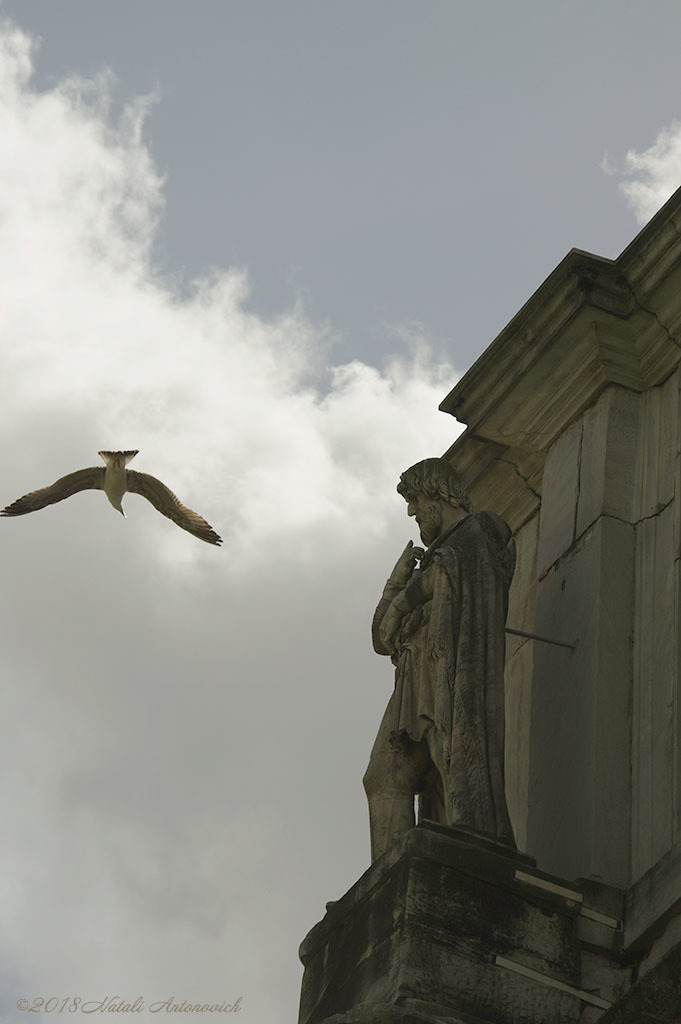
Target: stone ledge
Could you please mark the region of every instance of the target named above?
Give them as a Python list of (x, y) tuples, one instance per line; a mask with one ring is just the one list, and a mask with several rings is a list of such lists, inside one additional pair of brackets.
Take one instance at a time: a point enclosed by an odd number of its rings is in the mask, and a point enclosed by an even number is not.
[(646, 950), (662, 932), (670, 919), (681, 911), (681, 844), (671, 850), (630, 887), (627, 893), (625, 915), (624, 950)]
[(663, 382), (681, 361), (681, 298), (674, 276), (681, 254), (681, 234), (675, 221), (681, 222), (681, 192), (680, 188), (615, 261), (574, 249), (570, 251), (440, 404), (441, 409), (469, 427), (445, 455), (455, 465), (478, 507), (497, 510), (516, 530), (537, 508), (542, 487), (542, 470), (546, 452), (567, 427), (597, 400), (610, 384), (639, 393)]
[(326, 1020), (323, 1024), (490, 1024), (490, 1022), (468, 1015), (452, 1014), (444, 1008), (421, 1001), (408, 1000), (408, 1005), (388, 1007), (374, 1003), (365, 1003), (343, 1014), (335, 1014)]
[(681, 943), (679, 943), (650, 971), (639, 981), (630, 988), (628, 992), (599, 1019), (599, 1024), (681, 1024)]
[[(394, 843), (380, 859), (368, 868), (358, 880), (339, 900), (328, 903), (326, 916), (313, 927), (301, 944), (298, 955), (304, 965), (348, 914), (353, 914), (361, 904), (370, 899), (384, 883), (386, 877), (402, 860), (421, 856), (433, 863), (455, 867), (458, 871), (478, 877), (489, 873), (488, 877), (504, 882), (510, 881), (517, 867), (536, 868), (536, 861), (531, 857), (511, 848), (499, 844), (472, 829), (463, 827), (447, 828), (432, 822), (422, 822), (399, 842)], [(495, 859), (499, 857), (503, 858), (503, 868)]]
[(545, 1024), (550, 1020), (578, 1023), (583, 1002), (598, 1000), (597, 1005), (606, 1006), (597, 994), (582, 991), (579, 927), (583, 896), (576, 886), (538, 871), (533, 859), (470, 831), (423, 823), (394, 844), (327, 913), (303, 941), (300, 952), (305, 967), (301, 999), (300, 1024), (501, 1024)]
[[(480, 436), (508, 445), (512, 433), (521, 447), (535, 447), (521, 443), (519, 437), (537, 417), (531, 411), (534, 400), (551, 376), (550, 401), (538, 415), (546, 427), (557, 413), (563, 426), (553, 426), (554, 436), (582, 409), (591, 404), (608, 381), (641, 390), (661, 382), (681, 359), (681, 347), (674, 334), (681, 319), (680, 297), (671, 277), (681, 254), (681, 235), (674, 219), (681, 219), (681, 189), (676, 192), (615, 261), (573, 248), (563, 259), (442, 402), (439, 407), (475, 429)], [(503, 419), (516, 420), (513, 428), (498, 429)], [(565, 389), (555, 376), (568, 376)], [(502, 414), (504, 403), (510, 407)]]

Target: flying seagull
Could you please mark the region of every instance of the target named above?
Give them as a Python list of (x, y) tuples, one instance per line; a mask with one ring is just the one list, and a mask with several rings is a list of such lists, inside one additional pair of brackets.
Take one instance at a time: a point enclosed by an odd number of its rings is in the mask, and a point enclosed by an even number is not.
[(222, 543), (221, 539), (201, 516), (183, 505), (172, 491), (158, 479), (148, 474), (126, 469), (127, 463), (139, 452), (135, 451), (98, 451), (106, 466), (82, 469), (64, 476), (51, 485), (27, 494), (6, 507), (0, 514), (4, 516), (14, 516), (26, 514), (62, 500), (80, 491), (91, 489), (102, 489), (113, 507), (126, 517), (121, 504), (122, 496), (128, 491), (142, 495), (161, 513), (179, 526), (205, 542), (217, 545)]

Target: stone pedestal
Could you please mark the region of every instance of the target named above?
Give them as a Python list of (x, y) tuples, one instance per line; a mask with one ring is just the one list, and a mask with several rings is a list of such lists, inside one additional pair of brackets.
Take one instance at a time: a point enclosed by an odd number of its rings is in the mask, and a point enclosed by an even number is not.
[(596, 910), (585, 918), (584, 895), (576, 886), (538, 872), (533, 859), (492, 842), (469, 830), (444, 828), (426, 821), (395, 843), (338, 902), (329, 905), (325, 918), (311, 930), (300, 947), (304, 971), (299, 1024), (535, 1024), (580, 1022), (585, 1005), (601, 1013), (613, 1002), (612, 975), (601, 971), (605, 999), (599, 990), (582, 988), (584, 923), (590, 927), (589, 946), (609, 958), (619, 921)]

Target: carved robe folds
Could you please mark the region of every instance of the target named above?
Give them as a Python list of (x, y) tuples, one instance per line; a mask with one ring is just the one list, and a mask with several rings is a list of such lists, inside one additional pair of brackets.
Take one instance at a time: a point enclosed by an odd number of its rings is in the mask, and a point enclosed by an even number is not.
[[(505, 626), (508, 592), (515, 564), (515, 549), (508, 525), (495, 514), (483, 512), (469, 515), (434, 540), (404, 588), (400, 602), (409, 609), (402, 618), (395, 642), (396, 682), (373, 749), (365, 781), (372, 820), (372, 846), (375, 859), (395, 836), (409, 827), (409, 796), (413, 824), (413, 796), (420, 793), (420, 816), (447, 825), (466, 825), (505, 843), (515, 845), (505, 797), (504, 780), (504, 744), (505, 722), (504, 682)], [(388, 654), (379, 637), (380, 624), (393, 595), (387, 594), (377, 608), (373, 625), (374, 646), (378, 653)]]

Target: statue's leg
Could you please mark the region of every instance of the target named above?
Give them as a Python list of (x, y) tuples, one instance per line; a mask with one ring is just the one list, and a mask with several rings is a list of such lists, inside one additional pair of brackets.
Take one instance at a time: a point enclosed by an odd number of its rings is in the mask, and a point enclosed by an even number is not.
[(459, 762), (451, 761), (450, 738), (443, 730), (431, 729), (427, 736), (431, 758), (439, 776), (440, 784), (440, 817), (432, 819), (449, 826), (460, 824), (473, 824), (466, 812), (470, 804), (465, 768), (462, 757)]
[(424, 742), (414, 742), (405, 733), (397, 734), (389, 730), (388, 723), (383, 722), (372, 750), (369, 764), (363, 780), (369, 806), (372, 863), (382, 855), (393, 840), (415, 826), (414, 799), (422, 778), (431, 764), (427, 746)]
[(443, 781), (439, 770), (433, 765), (422, 782), (422, 786), (418, 796), (418, 823), (426, 820), (444, 825), (448, 823)]
[[(450, 738), (442, 731), (433, 729), (427, 734), (430, 756), (442, 779), (444, 801), (443, 816), (439, 820), (449, 826), (463, 825), (474, 829), (500, 842), (515, 847), (515, 842), (506, 804), (502, 772), (501, 778), (495, 789), (489, 781), (479, 787), (477, 792), (471, 790), (463, 756), (457, 759), (450, 755)], [(501, 794), (495, 806), (493, 800), (494, 792)], [(484, 794), (488, 797), (486, 804), (483, 799)]]

